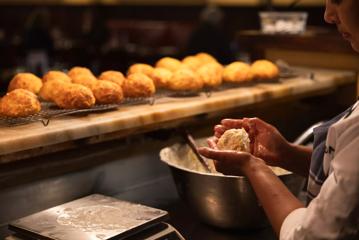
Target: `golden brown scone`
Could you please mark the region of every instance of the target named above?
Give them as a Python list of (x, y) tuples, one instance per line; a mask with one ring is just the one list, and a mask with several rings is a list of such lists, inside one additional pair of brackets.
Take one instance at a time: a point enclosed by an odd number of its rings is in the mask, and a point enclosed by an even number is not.
[(9, 92), (15, 89), (25, 89), (36, 94), (39, 92), (42, 86), (42, 80), (38, 77), (31, 73), (19, 73), (15, 75), (10, 82), (8, 88), (8, 92)]
[(153, 80), (144, 74), (140, 73), (133, 73), (128, 76), (124, 83), (123, 88), (123, 92), (125, 97), (131, 97), (129, 98), (140, 97), (148, 97), (152, 96), (155, 92), (156, 91), (155, 86)]
[(89, 88), (79, 84), (69, 84), (69, 85), (61, 89), (61, 91), (55, 96), (54, 100), (57, 105), (61, 108), (68, 109), (83, 109), (92, 107), (95, 103), (95, 98), (92, 92)]
[(152, 75), (152, 79), (154, 83), (156, 88), (165, 88), (170, 80), (172, 76), (172, 72), (170, 70), (163, 68), (154, 68), (153, 74)]
[(279, 70), (277, 66), (273, 63), (271, 61), (265, 60), (258, 60), (254, 62), (253, 62), (251, 66), (251, 71), (255, 79), (260, 79), (267, 80), (274, 79), (278, 78), (279, 74)]
[(106, 71), (101, 73), (98, 79), (100, 80), (109, 81), (115, 83), (121, 87), (122, 87), (123, 83), (124, 83), (125, 79), (124, 75), (119, 71), (114, 71), (110, 70), (112, 71)]
[(44, 83), (51, 80), (59, 80), (65, 82), (71, 83), (71, 79), (66, 73), (59, 71), (49, 71), (44, 75), (42, 79), (43, 83)]
[(210, 63), (208, 63), (204, 65), (197, 70), (197, 73), (201, 80), (203, 81), (204, 85), (204, 86), (211, 87), (218, 87), (222, 82), (223, 66), (218, 63), (214, 62)]
[(63, 80), (56, 79), (58, 80), (50, 80), (45, 82), (42, 87), (39, 93), (39, 96), (43, 99), (47, 101), (54, 101), (54, 99), (62, 90), (62, 88), (64, 88), (70, 85), (72, 83), (61, 81)]
[(210, 63), (213, 62), (217, 62), (217, 61), (213, 56), (209, 54), (204, 52), (199, 52), (201, 53), (198, 53), (195, 55), (197, 59), (199, 59), (202, 64)]
[(152, 78), (152, 74), (154, 69), (151, 65), (141, 63), (137, 63), (130, 66), (127, 72), (127, 76), (134, 73), (140, 73), (144, 74), (149, 77)]
[(199, 76), (194, 72), (191, 70), (187, 68), (183, 67), (174, 72), (169, 82), (168, 83), (168, 88), (172, 90), (181, 91), (195, 91), (200, 89), (203, 87), (203, 83)]
[(226, 66), (223, 71), (223, 81), (234, 83), (238, 83), (250, 81), (254, 78), (253, 77), (251, 73), (251, 66), (246, 63), (238, 61), (236, 61)]
[(96, 103), (104, 104), (108, 104), (119, 103), (124, 99), (122, 88), (117, 84), (113, 82), (101, 80), (100, 80), (98, 81), (97, 81), (93, 89), (93, 93), (96, 99)]
[(80, 84), (87, 87), (91, 89), (94, 87), (97, 81), (96, 77), (95, 77), (92, 75), (87, 74), (83, 74), (79, 73), (80, 74), (73, 74), (72, 77), (72, 82), (78, 84)]
[(76, 75), (90, 75), (94, 77), (95, 77), (91, 71), (91, 70), (85, 67), (82, 67), (76, 66), (74, 67), (73, 67), (69, 70), (67, 74), (68, 74), (68, 75), (71, 79)]
[(162, 58), (156, 62), (155, 66), (157, 67), (155, 68), (165, 68), (173, 72), (177, 70), (181, 67), (182, 64), (180, 60), (170, 57), (164, 57)]
[(0, 104), (0, 115), (11, 117), (25, 117), (37, 113), (41, 110), (41, 105), (37, 98), (35, 94), (25, 89), (16, 89), (10, 92), (9, 92), (1, 99)]
[(182, 60), (182, 65), (183, 65), (189, 68), (194, 71), (197, 71), (203, 64), (202, 62), (198, 57), (194, 56), (188, 56), (183, 59)]

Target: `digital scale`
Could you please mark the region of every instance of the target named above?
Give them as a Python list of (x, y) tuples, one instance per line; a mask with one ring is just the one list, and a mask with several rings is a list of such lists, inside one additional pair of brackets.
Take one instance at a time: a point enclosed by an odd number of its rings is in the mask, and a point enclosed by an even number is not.
[(9, 229), (15, 233), (11, 236), (7, 237), (6, 240), (35, 240), (39, 239), (54, 240), (185, 240), (174, 227), (164, 222), (169, 219), (168, 212), (162, 210), (109, 197), (98, 194), (94, 194), (89, 196), (66, 203), (19, 219), (9, 224)]

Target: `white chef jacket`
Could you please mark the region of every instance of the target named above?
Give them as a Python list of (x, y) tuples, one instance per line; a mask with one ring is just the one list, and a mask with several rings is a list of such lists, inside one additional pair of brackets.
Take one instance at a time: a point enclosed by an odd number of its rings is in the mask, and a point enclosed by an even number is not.
[(324, 182), (318, 196), (311, 201), (308, 207), (297, 209), (292, 212), (285, 218), (280, 231), (280, 240), (315, 240), (320, 239), (324, 240), (341, 239), (346, 240), (355, 239), (359, 239), (359, 107), (357, 102), (353, 107), (353, 111), (347, 118), (343, 118), (334, 124), (329, 128), (326, 142), (326, 149), (331, 149), (331, 151), (325, 151), (323, 162), (323, 167), (328, 173), (328, 177)]

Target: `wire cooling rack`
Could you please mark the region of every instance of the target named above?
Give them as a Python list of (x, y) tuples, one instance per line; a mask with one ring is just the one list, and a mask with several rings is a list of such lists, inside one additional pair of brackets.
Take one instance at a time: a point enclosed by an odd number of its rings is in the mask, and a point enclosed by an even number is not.
[(210, 97), (212, 92), (215, 89), (213, 88), (204, 88), (200, 90), (181, 90), (183, 91), (176, 90), (178, 91), (173, 90), (163, 89), (159, 89), (156, 91), (155, 98), (171, 97), (172, 98), (179, 98), (194, 97), (204, 94), (208, 97)]
[(41, 102), (42, 107), (41, 111), (35, 114), (25, 117), (10, 117), (0, 116), (0, 125), (10, 126), (8, 127), (14, 126), (23, 125), (35, 122), (41, 122), (45, 127), (49, 124), (51, 119), (68, 115), (85, 114), (108, 111), (116, 109), (120, 107), (135, 105), (142, 104), (153, 104), (154, 100), (153, 98), (127, 98), (122, 102), (118, 104), (96, 104), (90, 108), (84, 109), (61, 109), (57, 107), (54, 103), (48, 102)]

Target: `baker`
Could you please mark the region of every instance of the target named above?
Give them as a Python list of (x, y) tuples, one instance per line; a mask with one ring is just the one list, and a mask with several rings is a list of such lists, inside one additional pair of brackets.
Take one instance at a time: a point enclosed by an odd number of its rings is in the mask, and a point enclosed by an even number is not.
[[(236, 174), (243, 173), (249, 180), (271, 223), (273, 228), (281, 240), (352, 239), (359, 239), (359, 112), (358, 101), (344, 112), (320, 126), (314, 129), (314, 143), (312, 148), (292, 144), (285, 139), (275, 127), (257, 118), (233, 119), (222, 120), (220, 125), (215, 126), (215, 132), (214, 137), (208, 140), (209, 147), (199, 148), (199, 152), (206, 157), (215, 159), (217, 170), (227, 174)], [(326, 0), (326, 6), (324, 18), (326, 22), (336, 25), (343, 37), (350, 42), (353, 49), (359, 53), (359, 0)], [(266, 164), (281, 167), (304, 176), (308, 177), (308, 200), (307, 205), (302, 204), (269, 169)], [(249, 135), (250, 141), (250, 152), (231, 150), (220, 150), (217, 146), (218, 140), (227, 129), (244, 128)]]

